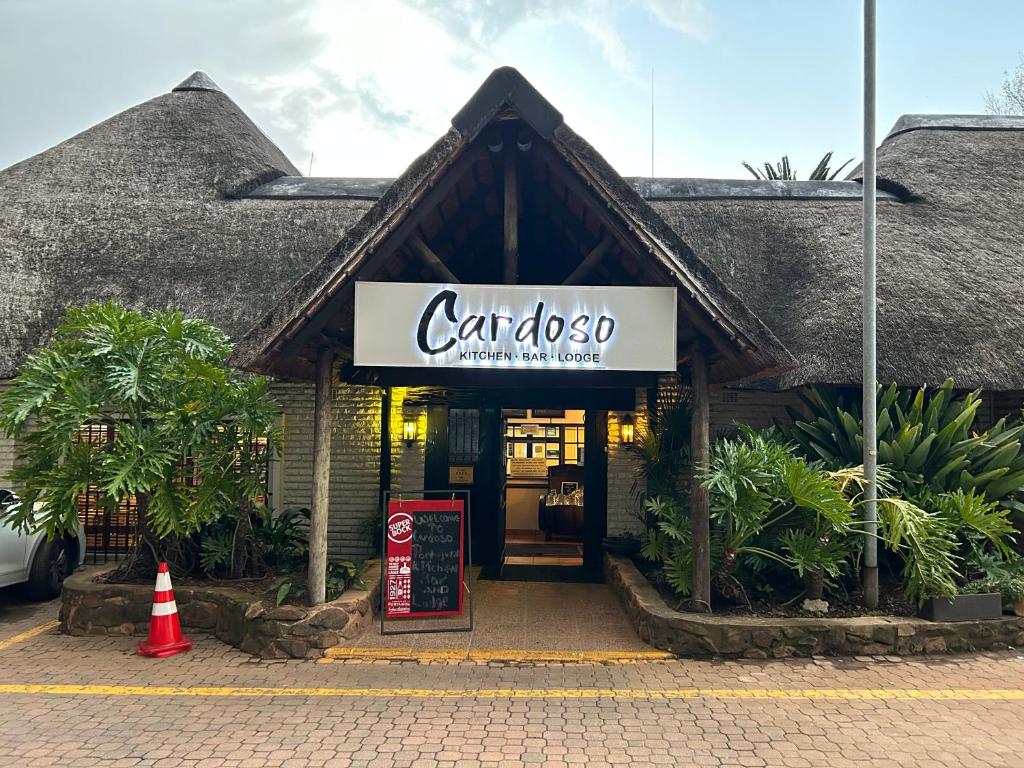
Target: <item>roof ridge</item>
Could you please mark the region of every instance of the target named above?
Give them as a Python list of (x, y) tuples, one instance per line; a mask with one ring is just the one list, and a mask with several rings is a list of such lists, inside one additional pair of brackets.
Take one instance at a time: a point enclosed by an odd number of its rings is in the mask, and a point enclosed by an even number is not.
[(222, 89), (215, 83), (211, 77), (201, 70), (197, 70), (190, 75), (183, 81), (173, 88), (171, 92), (190, 91), (207, 91), (223, 93)]
[(910, 113), (900, 116), (887, 135), (884, 141), (900, 134), (916, 130), (959, 130), (1024, 131), (1024, 116), (1010, 115), (956, 113)]

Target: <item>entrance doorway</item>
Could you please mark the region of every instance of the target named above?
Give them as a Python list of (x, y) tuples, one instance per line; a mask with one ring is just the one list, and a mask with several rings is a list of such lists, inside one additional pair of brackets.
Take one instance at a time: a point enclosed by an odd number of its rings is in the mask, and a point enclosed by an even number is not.
[(607, 434), (608, 412), (635, 409), (635, 389), (497, 389), (461, 390), (436, 388), (410, 391), (405, 398), (406, 406), (426, 405), (427, 417), (424, 462), (424, 486), (429, 492), (452, 488), (469, 490), (472, 558), (481, 568), (481, 578), (562, 581), (602, 581), (602, 541), (607, 532), (608, 476)]
[(585, 531), (585, 410), (531, 408), (527, 409), (503, 409), (502, 414), (504, 477), (503, 497), (505, 510), (504, 546), (501, 577), (513, 579), (563, 580), (581, 578), (584, 561)]

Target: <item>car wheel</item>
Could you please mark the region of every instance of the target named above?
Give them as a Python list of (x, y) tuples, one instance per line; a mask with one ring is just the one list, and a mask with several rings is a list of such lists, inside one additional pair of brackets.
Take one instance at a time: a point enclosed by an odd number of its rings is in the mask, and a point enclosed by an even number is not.
[(32, 563), (28, 584), (28, 592), (32, 598), (41, 600), (52, 599), (60, 595), (64, 579), (74, 570), (74, 565), (71, 561), (70, 552), (66, 542), (60, 538), (54, 538), (43, 543), (37, 551)]

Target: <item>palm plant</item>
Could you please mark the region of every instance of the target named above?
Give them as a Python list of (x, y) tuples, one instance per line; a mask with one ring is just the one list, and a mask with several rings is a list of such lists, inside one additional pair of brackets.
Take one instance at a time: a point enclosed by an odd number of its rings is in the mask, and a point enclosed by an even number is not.
[(677, 495), (684, 486), (689, 474), (689, 453), (691, 423), (687, 390), (666, 390), (648, 418), (636, 426), (634, 448), (641, 461), (633, 485), (633, 493), (640, 498)]
[[(769, 161), (762, 164), (763, 171), (745, 162), (741, 164), (754, 178), (762, 180), (796, 180), (797, 176), (795, 169), (791, 167), (788, 156), (784, 155), (774, 166)], [(807, 180), (834, 180), (854, 159), (849, 159), (833, 171), (830, 167), (833, 154), (830, 150), (821, 158), (809, 176)]]

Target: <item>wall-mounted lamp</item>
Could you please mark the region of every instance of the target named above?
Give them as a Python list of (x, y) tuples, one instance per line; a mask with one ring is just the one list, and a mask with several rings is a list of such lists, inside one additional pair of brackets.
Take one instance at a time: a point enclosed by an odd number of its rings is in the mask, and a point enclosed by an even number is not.
[(403, 438), (406, 446), (410, 447), (416, 442), (417, 436), (417, 421), (414, 415), (405, 415), (403, 422)]
[(632, 415), (627, 413), (620, 419), (621, 443), (627, 447), (632, 447), (634, 443), (634, 419)]

